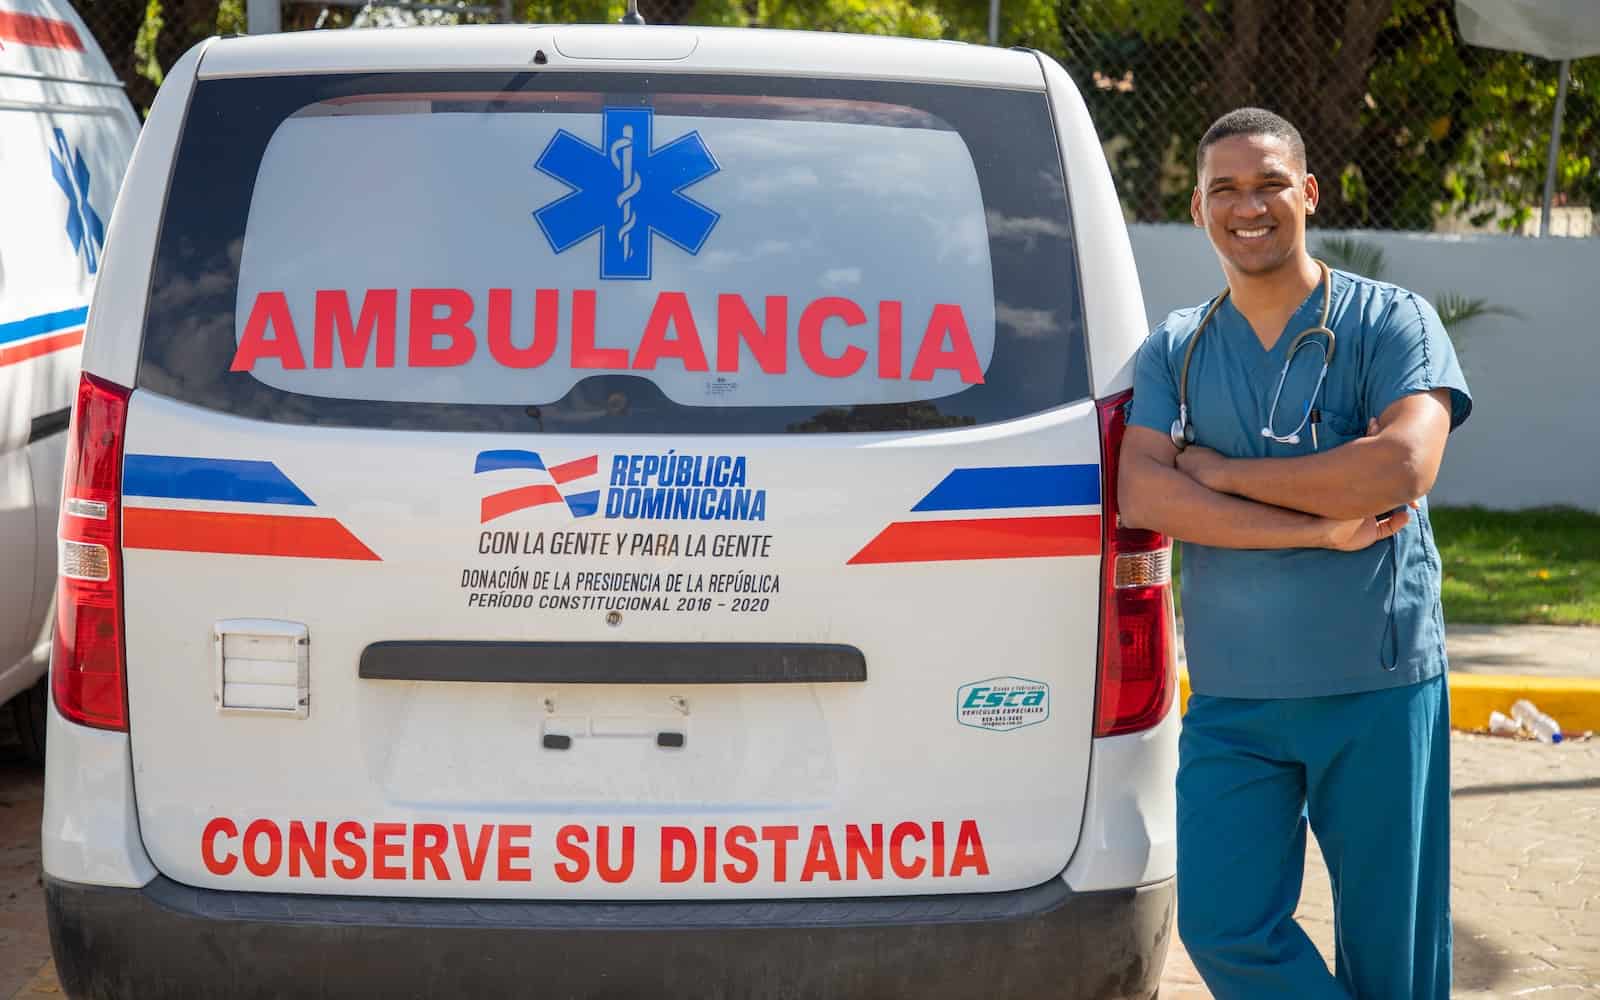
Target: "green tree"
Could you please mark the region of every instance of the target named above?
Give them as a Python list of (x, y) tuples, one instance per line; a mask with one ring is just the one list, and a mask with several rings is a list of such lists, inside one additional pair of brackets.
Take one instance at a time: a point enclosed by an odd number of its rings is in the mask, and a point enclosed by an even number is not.
[(1065, 58), (1075, 67), (1098, 120), (1114, 141), (1111, 150), (1129, 209), (1138, 219), (1185, 218), (1194, 176), (1192, 149), (1208, 124), (1229, 109), (1249, 105), (1269, 107), (1294, 122), (1304, 135), (1310, 164), (1323, 180), (1323, 215), (1332, 225), (1350, 221), (1353, 191), (1345, 179), (1360, 147), (1367, 78), (1377, 55), (1379, 36), (1394, 13), (1394, 0), (1327, 0), (1321, 3), (1241, 0), (1063, 0), (1062, 31), (1070, 46)]
[[(1125, 209), (1133, 219), (1186, 220), (1194, 175), (1192, 149), (1208, 123), (1230, 108), (1252, 103), (1278, 110), (1303, 130), (1312, 168), (1323, 182), (1322, 225), (1426, 229), (1442, 213), (1460, 213), (1481, 222), (1501, 213), (1505, 227), (1518, 225), (1540, 202), (1556, 80), (1554, 64), (1533, 57), (1465, 46), (1454, 26), (1451, 0), (1002, 0), (1001, 44), (1040, 48), (1063, 62), (1079, 83), (1106, 148)], [(830, 30), (981, 42), (987, 40), (988, 0), (638, 0), (650, 22)], [(76, 0), (138, 106), (147, 107), (161, 78), (183, 51), (208, 33), (243, 29), (243, 0)], [(1600, 206), (1600, 57), (1574, 62), (1558, 171), (1561, 196), (1570, 203)], [(533, 22), (615, 22), (625, 0), (518, 0), (518, 17)], [(348, 12), (311, 3), (286, 4), (285, 28), (346, 24)]]
[[(1370, 103), (1364, 118), (1365, 143), (1358, 159), (1363, 175), (1385, 177), (1385, 184), (1369, 184), (1360, 222), (1383, 220), (1402, 228), (1427, 228), (1440, 212), (1462, 213), (1483, 225), (1500, 209), (1509, 210), (1500, 223), (1506, 228), (1519, 227), (1541, 202), (1549, 135), (1557, 88), (1557, 64), (1533, 56), (1466, 46), (1453, 27), (1450, 2), (1403, 2), (1393, 30), (1383, 40), (1379, 61), (1369, 80)], [(1570, 204), (1600, 205), (1600, 58), (1574, 61), (1559, 156), (1557, 189)]]
[[(1440, 211), (1487, 215), (1499, 204), (1511, 206), (1513, 226), (1539, 201), (1556, 80), (1554, 65), (1538, 58), (1465, 46), (1453, 24), (1453, 0), (1334, 0), (1322, 3), (1257, 0), (1062, 0), (1059, 22), (1065, 50), (1058, 52), (1083, 88), (1108, 149), (1128, 214), (1140, 220), (1185, 219), (1195, 171), (1188, 161), (1195, 142), (1209, 122), (1229, 109), (1250, 103), (1271, 108), (1295, 122), (1305, 136), (1311, 166), (1323, 183), (1323, 225), (1429, 228)], [(1560, 189), (1575, 204), (1600, 204), (1600, 58), (1574, 62), (1560, 161)]]

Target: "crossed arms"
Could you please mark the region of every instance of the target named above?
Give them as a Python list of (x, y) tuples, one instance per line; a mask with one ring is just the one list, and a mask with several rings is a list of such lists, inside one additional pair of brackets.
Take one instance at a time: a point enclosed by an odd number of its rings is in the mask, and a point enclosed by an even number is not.
[[(1233, 459), (1194, 445), (1180, 454), (1167, 435), (1137, 425), (1127, 428), (1121, 452), (1118, 491), (1122, 523), (1128, 527), (1154, 530), (1185, 541), (1215, 547), (1261, 549), (1321, 547), (1355, 551), (1401, 530), (1410, 518), (1406, 505), (1430, 491), (1437, 474), (1451, 423), (1450, 390), (1440, 389), (1406, 396), (1390, 405), (1368, 428), (1368, 435), (1322, 453), (1288, 458)], [(1380, 516), (1398, 507), (1401, 511), (1380, 521)]]

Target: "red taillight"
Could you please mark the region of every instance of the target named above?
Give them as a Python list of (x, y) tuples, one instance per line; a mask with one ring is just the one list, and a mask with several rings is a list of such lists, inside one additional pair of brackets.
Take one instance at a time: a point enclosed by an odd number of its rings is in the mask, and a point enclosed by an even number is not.
[(1125, 427), (1125, 409), (1132, 392), (1124, 392), (1098, 403), (1102, 450), (1103, 560), (1099, 670), (1095, 736), (1109, 736), (1152, 728), (1164, 718), (1172, 705), (1175, 686), (1169, 539), (1159, 533), (1125, 528), (1119, 524), (1117, 493), (1118, 460)]
[(65, 719), (91, 727), (127, 731), (127, 722), (120, 547), (122, 450), (129, 390), (84, 373), (80, 378), (68, 443), (58, 535), (58, 575), (57, 616), (51, 672), (55, 704)]

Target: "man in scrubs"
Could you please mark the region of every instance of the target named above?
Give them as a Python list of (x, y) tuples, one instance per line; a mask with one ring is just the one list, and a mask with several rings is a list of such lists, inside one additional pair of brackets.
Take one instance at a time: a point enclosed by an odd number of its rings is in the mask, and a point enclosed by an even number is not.
[[(1306, 251), (1306, 223), (1318, 202), (1298, 130), (1271, 112), (1242, 108), (1219, 119), (1201, 139), (1191, 217), (1209, 235), (1227, 283), (1227, 297), (1173, 313), (1153, 332), (1136, 357), (1134, 396), (1121, 458), (1120, 494), (1124, 524), (1167, 533), (1183, 542), (1182, 598), (1192, 697), (1183, 722), (1177, 785), (1179, 936), (1217, 998), (1446, 998), (1450, 985), (1448, 710), (1440, 561), (1423, 498), (1434, 482), (1449, 432), (1467, 418), (1472, 403), (1452, 346), (1432, 306), (1410, 291), (1343, 271), (1326, 272)], [(1301, 890), (1308, 821), (1332, 880), (1337, 956), (1332, 973), (1293, 916)], [(1193, 442), (1181, 449), (1173, 438), (1186, 348), (1193, 341), (1186, 398)], [(1298, 335), (1321, 322), (1325, 280), (1330, 283), (1326, 334)]]

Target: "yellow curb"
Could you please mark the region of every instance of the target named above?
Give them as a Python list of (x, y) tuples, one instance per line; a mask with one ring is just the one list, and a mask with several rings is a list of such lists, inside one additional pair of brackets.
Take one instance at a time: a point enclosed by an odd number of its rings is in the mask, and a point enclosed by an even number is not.
[(1490, 712), (1496, 710), (1509, 715), (1512, 702), (1525, 698), (1535, 703), (1541, 711), (1555, 719), (1566, 733), (1600, 730), (1600, 678), (1560, 678), (1512, 675), (1452, 674), (1450, 678), (1451, 721), (1454, 728), (1480, 730), (1487, 729)]
[[(1600, 678), (1558, 678), (1522, 675), (1449, 674), (1451, 725), (1456, 729), (1486, 730), (1491, 710), (1508, 714), (1514, 701), (1525, 698), (1535, 703), (1541, 711), (1557, 720), (1564, 732), (1600, 731)], [(1190, 684), (1187, 671), (1179, 674), (1180, 709), (1186, 710), (1190, 694)]]

